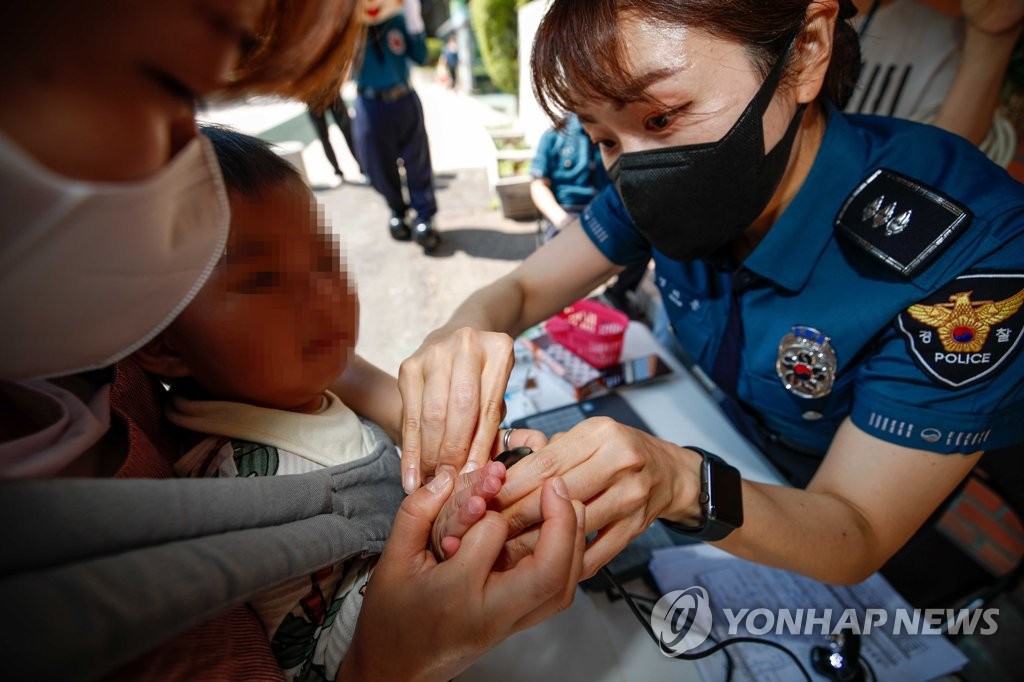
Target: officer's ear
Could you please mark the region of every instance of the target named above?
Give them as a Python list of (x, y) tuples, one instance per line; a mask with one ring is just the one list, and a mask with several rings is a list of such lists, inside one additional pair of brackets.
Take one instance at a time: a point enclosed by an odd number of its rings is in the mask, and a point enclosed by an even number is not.
[(192, 372), (184, 361), (173, 348), (173, 344), (167, 339), (167, 335), (164, 333), (159, 335), (137, 351), (132, 356), (144, 371), (165, 379), (176, 379), (191, 376)]
[(803, 31), (798, 37), (789, 80), (799, 103), (806, 104), (813, 102), (820, 93), (826, 77), (832, 55), (834, 34), (839, 9), (837, 0), (819, 0), (808, 4)]

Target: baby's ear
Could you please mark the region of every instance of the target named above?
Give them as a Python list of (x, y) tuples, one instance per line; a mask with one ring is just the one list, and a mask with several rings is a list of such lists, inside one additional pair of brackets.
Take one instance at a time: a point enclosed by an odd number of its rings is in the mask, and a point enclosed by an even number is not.
[(168, 342), (165, 334), (160, 334), (137, 351), (132, 356), (145, 371), (163, 378), (171, 379), (187, 377), (192, 374), (189, 368)]

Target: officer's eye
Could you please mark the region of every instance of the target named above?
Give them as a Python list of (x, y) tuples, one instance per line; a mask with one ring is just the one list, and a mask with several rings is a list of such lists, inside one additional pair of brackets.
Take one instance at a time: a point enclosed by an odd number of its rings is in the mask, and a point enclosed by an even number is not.
[(647, 118), (644, 123), (646, 130), (659, 131), (666, 129), (672, 122), (672, 113), (662, 113)]

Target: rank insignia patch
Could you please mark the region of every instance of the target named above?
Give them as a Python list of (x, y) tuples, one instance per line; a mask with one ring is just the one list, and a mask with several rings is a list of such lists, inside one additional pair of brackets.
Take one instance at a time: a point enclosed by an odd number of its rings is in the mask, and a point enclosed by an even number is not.
[(860, 247), (891, 268), (909, 278), (930, 263), (970, 225), (973, 215), (968, 209), (933, 189), (892, 171), (880, 169), (863, 181), (846, 200), (835, 221), (836, 228)]
[(927, 298), (900, 313), (897, 324), (907, 339), (909, 350), (916, 363), (938, 384), (954, 388), (960, 388), (993, 376), (1024, 344), (1021, 339), (1024, 328), (1024, 274), (968, 274), (958, 278)]

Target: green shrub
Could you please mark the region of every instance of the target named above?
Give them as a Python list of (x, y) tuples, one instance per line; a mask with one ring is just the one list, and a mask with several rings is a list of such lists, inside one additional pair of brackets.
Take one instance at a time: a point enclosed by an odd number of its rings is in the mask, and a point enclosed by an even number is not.
[(498, 172), (499, 178), (504, 178), (524, 176), (529, 175), (529, 171), (531, 163), (529, 159), (523, 160), (503, 159), (498, 161)]
[(518, 93), (518, 52), (517, 9), (530, 0), (475, 0), (469, 4), (471, 22), (480, 51), (483, 63), (494, 85), (502, 91), (514, 94)]
[(441, 54), (445, 42), (439, 38), (427, 36), (426, 43), (427, 56), (425, 65), (430, 66), (436, 66)]

